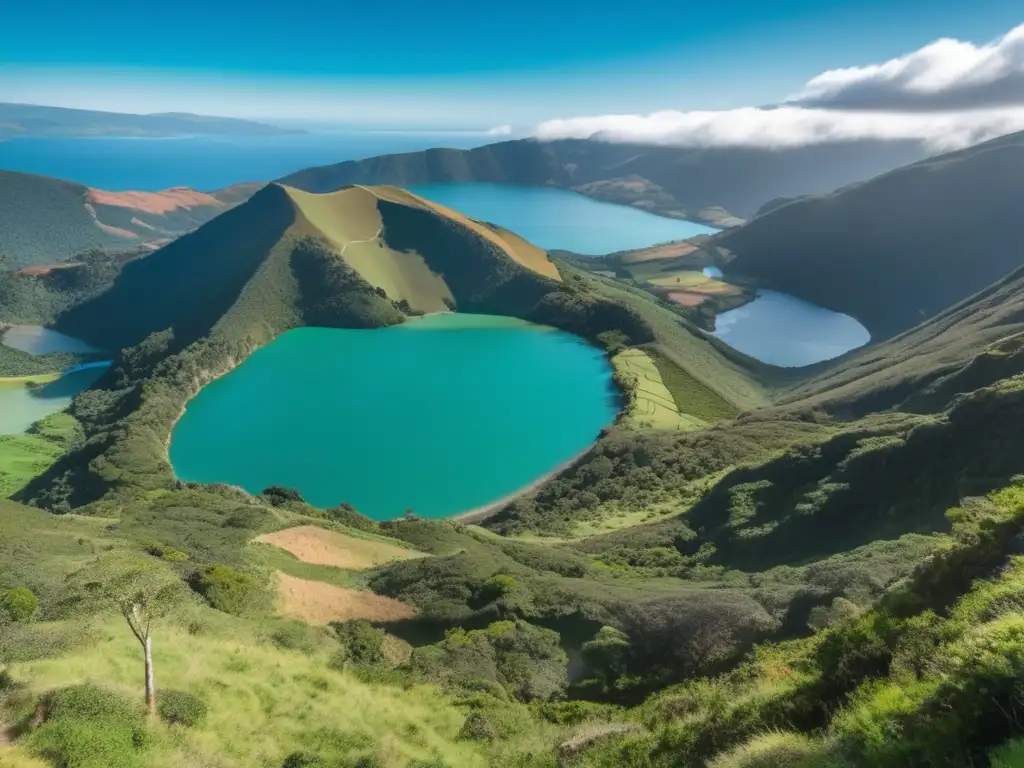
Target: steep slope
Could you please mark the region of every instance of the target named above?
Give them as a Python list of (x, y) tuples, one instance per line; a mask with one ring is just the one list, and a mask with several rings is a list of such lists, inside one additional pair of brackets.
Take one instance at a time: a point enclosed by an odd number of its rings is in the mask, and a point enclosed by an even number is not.
[[(172, 327), (180, 343), (189, 343), (218, 328), (237, 340), (249, 334), (261, 341), (302, 322), (303, 312), (314, 312), (320, 324), (381, 324), (373, 320), (325, 316), (325, 301), (332, 301), (337, 312), (352, 309), (322, 293), (330, 282), (350, 300), (360, 293), (365, 301), (387, 305), (389, 322), (398, 322), (403, 316), (396, 306), (413, 313), (441, 311), (458, 306), (526, 311), (557, 285), (558, 272), (545, 253), (516, 238), (504, 239), (498, 232), (397, 189), (354, 187), (319, 196), (278, 185), (269, 185), (245, 203), (152, 254), (127, 265), (107, 292), (63, 314), (56, 323), (84, 338), (103, 339), (109, 349), (132, 345), (154, 332)], [(330, 247), (300, 247), (310, 237)], [(497, 296), (499, 288), (517, 283), (506, 295)]]
[(436, 149), (413, 153), (389, 155), (302, 170), (281, 179), (284, 184), (312, 192), (330, 191), (352, 184), (391, 184), (405, 186), (437, 182), (491, 182), (526, 185), (550, 185), (573, 189), (597, 199), (630, 205), (666, 215), (730, 226), (735, 223), (733, 216), (751, 217), (763, 203), (775, 198), (823, 192), (921, 158), (920, 150), (908, 143), (836, 144), (785, 150), (729, 149), (689, 149), (612, 143), (596, 140), (535, 141), (517, 139), (468, 150)]
[(262, 185), (258, 184), (241, 184), (207, 194), (183, 187), (156, 192), (108, 192), (53, 178), (0, 170), (0, 266), (17, 269), (59, 264), (77, 258), (82, 252), (93, 249), (125, 250), (157, 246), (197, 227), (247, 199)]
[(714, 244), (736, 254), (727, 271), (759, 279), (767, 285), (857, 317), (878, 341), (904, 331), (1001, 278), (1024, 261), (1024, 249), (1016, 232), (1024, 193), (1024, 132), (911, 165), (828, 195), (797, 200), (771, 208), (748, 224), (715, 237)]
[(157, 251), (125, 264), (108, 288), (58, 315), (53, 327), (104, 348), (122, 350), (110, 375), (80, 402), (88, 439), (22, 493), (43, 504), (84, 503), (117, 488), (128, 494), (173, 483), (165, 441), (182, 407), (206, 382), (230, 370), (254, 350), (287, 330), (305, 325), (370, 328), (401, 323), (408, 315), (448, 310), (513, 316), (561, 328), (615, 351), (628, 346), (649, 347), (682, 413), (699, 414), (702, 421), (723, 418), (765, 400), (752, 371), (726, 357), (713, 342), (644, 295), (620, 294), (569, 269), (563, 276), (545, 253), (510, 232), (472, 220), (395, 187), (353, 187), (317, 196), (272, 183), (243, 204)]
[(0, 138), (55, 136), (109, 136), (164, 137), (191, 135), (271, 136), (301, 132), (241, 119), (214, 117), (184, 113), (130, 114), (13, 103), (0, 103)]
[(780, 400), (782, 404), (799, 403), (806, 406), (823, 407), (841, 415), (856, 415), (896, 407), (913, 411), (930, 411), (956, 393), (968, 392), (988, 383), (1024, 370), (1024, 267), (1020, 267), (1006, 277), (922, 324), (884, 343), (855, 352), (838, 362), (819, 366), (822, 372), (797, 386)]

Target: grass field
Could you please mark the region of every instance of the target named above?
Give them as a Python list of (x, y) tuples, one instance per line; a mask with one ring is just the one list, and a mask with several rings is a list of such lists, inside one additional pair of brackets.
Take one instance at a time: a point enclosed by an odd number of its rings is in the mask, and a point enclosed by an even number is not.
[(24, 386), (28, 384), (42, 384), (54, 382), (61, 377), (61, 373), (53, 373), (19, 376), (0, 377), (0, 387), (9, 387)]
[(680, 410), (672, 394), (665, 385), (655, 361), (645, 352), (639, 349), (628, 349), (616, 355), (611, 361), (616, 371), (636, 382), (635, 398), (627, 415), (627, 423), (630, 427), (638, 429), (644, 428), (689, 430), (707, 427), (707, 422)]
[(656, 341), (644, 347), (657, 363), (662, 380), (677, 403), (683, 404), (682, 411), (709, 422), (734, 416), (741, 411), (768, 404), (767, 392), (756, 378), (762, 365), (749, 359), (743, 361), (727, 347), (690, 326), (675, 313), (660, 304), (647, 292), (637, 287), (593, 275), (587, 275), (596, 292), (622, 303), (641, 314), (654, 330)]
[(618, 255), (618, 260), (625, 265), (639, 264), (644, 262), (672, 260), (693, 254), (699, 250), (697, 246), (687, 241), (680, 241), (661, 244), (645, 248), (628, 251)]
[[(204, 608), (199, 608), (166, 622), (154, 632), (154, 664), (158, 686), (200, 694), (209, 704), (209, 716), (202, 726), (185, 729), (154, 724), (154, 744), (145, 752), (145, 765), (154, 768), (253, 768), (279, 768), (290, 753), (313, 749), (341, 764), (354, 764), (362, 757), (367, 765), (404, 766), (415, 760), (440, 761), (455, 768), (483, 768), (486, 762), (473, 745), (455, 739), (465, 716), (430, 687), (403, 689), (377, 683), (365, 684), (328, 666), (326, 635), (323, 650), (306, 653), (281, 649), (269, 642), (258, 642), (246, 624)], [(119, 616), (97, 625), (89, 644), (63, 657), (15, 664), (12, 671), (15, 679), (27, 683), (29, 694), (90, 680), (137, 700), (140, 694), (142, 666), (138, 644)]]
[(688, 270), (679, 270), (648, 277), (644, 279), (653, 285), (661, 287), (684, 290), (719, 296), (736, 294), (741, 293), (741, 289), (723, 281), (708, 277), (699, 272)]
[(75, 419), (66, 413), (56, 413), (46, 418), (37, 424), (34, 432), (28, 434), (0, 436), (0, 498), (8, 497), (24, 486), (27, 482), (47, 469), (64, 453), (71, 441), (78, 437), (79, 427)]

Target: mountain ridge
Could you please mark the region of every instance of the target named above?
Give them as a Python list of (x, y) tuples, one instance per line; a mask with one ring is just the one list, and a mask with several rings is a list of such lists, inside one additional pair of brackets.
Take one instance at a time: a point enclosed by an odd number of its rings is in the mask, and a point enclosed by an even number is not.
[(726, 272), (757, 279), (765, 285), (854, 316), (867, 327), (875, 340), (883, 340), (906, 330), (1002, 278), (1024, 260), (1024, 253), (1011, 225), (1018, 217), (1018, 200), (1024, 192), (1024, 135), (1021, 131), (959, 151), (929, 158), (826, 194), (787, 201), (772, 207), (744, 226), (716, 235), (711, 244), (731, 253)]
[(160, 138), (190, 135), (272, 136), (300, 133), (305, 131), (282, 128), (248, 120), (184, 113), (166, 113), (136, 114), (19, 103), (0, 102), (0, 140), (22, 137), (100, 137), (137, 137)]
[(920, 146), (911, 142), (821, 145), (790, 150), (724, 149), (692, 149), (583, 140), (542, 141), (534, 139), (518, 139), (465, 150), (436, 148), (419, 152), (388, 155), (304, 169), (280, 178), (280, 182), (306, 191), (323, 192), (353, 184), (392, 184), (402, 186), (441, 182), (492, 182), (539, 186), (550, 185), (571, 189), (604, 201), (634, 206), (663, 215), (730, 227), (737, 217), (750, 218), (763, 203), (775, 198), (827, 191), (921, 158)]
[(97, 248), (110, 250), (153, 249), (203, 224), (246, 199), (263, 185), (259, 183), (242, 183), (207, 193), (182, 187), (154, 192), (108, 192), (76, 183), (32, 174), (0, 170), (0, 256), (6, 257), (6, 268), (45, 267), (72, 261), (83, 252)]

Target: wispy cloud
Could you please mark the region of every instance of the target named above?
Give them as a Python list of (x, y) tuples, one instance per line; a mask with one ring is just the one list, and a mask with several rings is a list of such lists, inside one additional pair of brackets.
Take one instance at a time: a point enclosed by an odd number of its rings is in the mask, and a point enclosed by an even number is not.
[(502, 125), (498, 125), (491, 128), (487, 131), (487, 135), (497, 137), (513, 135), (513, 126), (506, 124)]
[(661, 111), (645, 115), (615, 114), (551, 120), (538, 125), (535, 136), (543, 139), (576, 138), (700, 147), (732, 146), (782, 148), (838, 141), (879, 140), (916, 140), (936, 150), (953, 149), (1024, 128), (1024, 24), (985, 46), (943, 38), (907, 55), (881, 64), (828, 71), (811, 79), (801, 91), (777, 107), (750, 107), (721, 111)]

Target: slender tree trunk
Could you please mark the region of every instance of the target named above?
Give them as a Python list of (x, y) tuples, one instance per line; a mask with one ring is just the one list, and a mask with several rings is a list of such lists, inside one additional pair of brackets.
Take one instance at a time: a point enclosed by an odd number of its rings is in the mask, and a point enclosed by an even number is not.
[(145, 703), (148, 714), (152, 716), (156, 714), (156, 702), (154, 680), (151, 646), (151, 637), (147, 634), (144, 641), (145, 671)]

